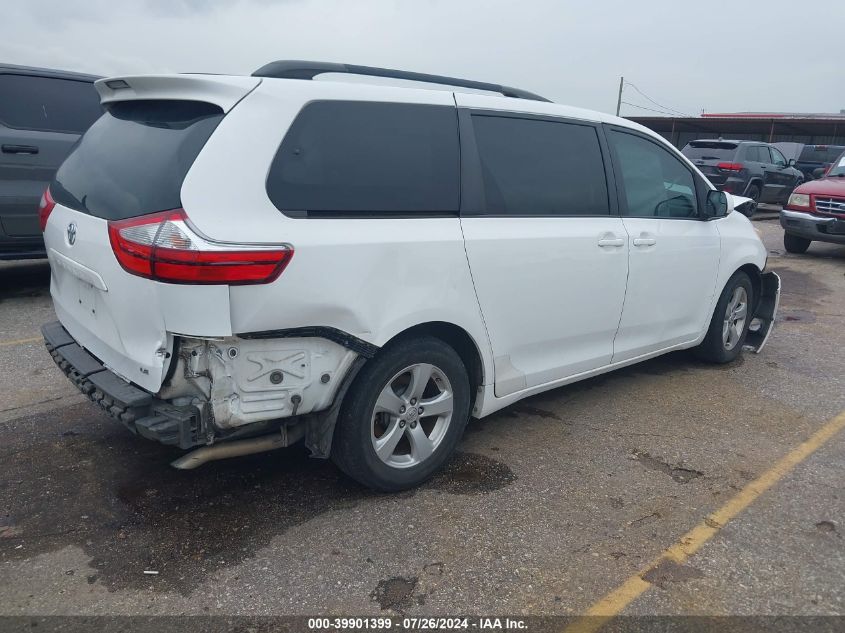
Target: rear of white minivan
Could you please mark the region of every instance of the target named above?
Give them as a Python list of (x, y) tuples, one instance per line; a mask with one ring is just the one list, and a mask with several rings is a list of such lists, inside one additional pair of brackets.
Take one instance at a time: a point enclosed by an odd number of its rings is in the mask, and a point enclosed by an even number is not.
[[(183, 181), (189, 169), (224, 116), (261, 81), (251, 78), (176, 77), (105, 79), (97, 84), (107, 111), (75, 146), (42, 199), (40, 218), (52, 271), (51, 294), (59, 321), (43, 328), (49, 350), (73, 381), (112, 414), (134, 424), (133, 408), (144, 413), (175, 363), (174, 339), (177, 334), (219, 338), (231, 336), (229, 286), (268, 283), (277, 278), (293, 254), (286, 246), (239, 247), (211, 240), (193, 228), (180, 199)], [(173, 443), (189, 445), (202, 442), (202, 438)]]

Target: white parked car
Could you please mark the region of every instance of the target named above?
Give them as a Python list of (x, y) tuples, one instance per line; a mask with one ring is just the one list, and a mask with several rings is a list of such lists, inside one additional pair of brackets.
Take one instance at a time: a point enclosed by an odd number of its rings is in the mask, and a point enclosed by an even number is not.
[[(187, 469), (213, 459), (278, 448), (302, 439), (315, 457), (331, 457), (346, 474), (375, 489), (398, 490), (419, 484), (441, 467), (455, 448), (470, 416), (484, 417), (524, 397), (673, 351), (693, 347), (703, 359), (723, 363), (735, 359), (745, 345), (759, 351), (770, 331), (781, 286), (775, 274), (765, 273), (766, 251), (750, 222), (675, 149), (649, 130), (621, 118), (555, 104), (524, 91), (471, 81), (370, 68), (308, 62), (274, 62), (249, 77), (201, 75), (129, 76), (95, 82), (107, 112), (90, 128), (65, 162), (42, 200), (41, 219), (52, 270), (51, 291), (59, 321), (43, 327), (47, 348), (72, 381), (106, 411), (142, 436), (190, 450), (173, 464)], [(317, 75), (340, 72), (439, 83), (430, 89), (314, 79)]]

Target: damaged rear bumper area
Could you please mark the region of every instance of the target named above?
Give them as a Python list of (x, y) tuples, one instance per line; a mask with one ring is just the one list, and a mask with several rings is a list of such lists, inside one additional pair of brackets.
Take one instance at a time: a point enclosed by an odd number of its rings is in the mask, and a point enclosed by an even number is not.
[(80, 391), (101, 408), (111, 417), (120, 422), (132, 432), (153, 440), (187, 449), (206, 443), (199, 410), (193, 406), (174, 406), (125, 381), (109, 370), (97, 359), (76, 343), (59, 321), (43, 325), (42, 332), (46, 346), (54, 361)]
[(84, 395), (132, 432), (148, 439), (185, 449), (196, 449), (173, 462), (176, 468), (194, 468), (208, 461), (286, 447), (302, 439), (315, 457), (328, 457), (334, 425), (342, 398), (366, 358), (341, 345), (320, 337), (308, 337), (266, 340), (238, 338), (215, 340), (180, 338), (168, 377), (157, 394), (152, 394), (124, 380), (78, 344), (58, 320), (41, 327), (46, 346), (58, 366)]

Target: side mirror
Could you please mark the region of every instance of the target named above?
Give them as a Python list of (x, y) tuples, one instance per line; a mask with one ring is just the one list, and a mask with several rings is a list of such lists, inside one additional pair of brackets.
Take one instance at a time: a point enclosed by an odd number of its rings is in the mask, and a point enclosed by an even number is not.
[(716, 190), (710, 190), (707, 194), (705, 209), (705, 214), (707, 218), (716, 218), (725, 217), (729, 211), (729, 205), (728, 198), (725, 192)]
[(796, 164), (796, 159), (792, 158), (790, 158), (787, 163), (787, 166), (790, 167), (794, 167)]

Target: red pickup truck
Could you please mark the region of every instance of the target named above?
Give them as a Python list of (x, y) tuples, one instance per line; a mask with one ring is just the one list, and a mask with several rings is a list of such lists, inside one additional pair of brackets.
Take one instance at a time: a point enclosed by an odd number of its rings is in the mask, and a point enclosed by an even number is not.
[(793, 191), (780, 215), (780, 222), (784, 230), (784, 246), (788, 253), (805, 253), (812, 241), (820, 241), (845, 244), (845, 152), (831, 165), (822, 178), (804, 183)]

